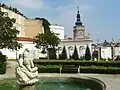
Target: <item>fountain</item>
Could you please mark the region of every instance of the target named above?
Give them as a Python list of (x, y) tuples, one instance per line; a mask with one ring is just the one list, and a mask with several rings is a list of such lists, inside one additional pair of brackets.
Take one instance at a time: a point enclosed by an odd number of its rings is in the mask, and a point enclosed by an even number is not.
[[(80, 73), (77, 78), (77, 75), (72, 77), (65, 77), (61, 76), (61, 74), (56, 76), (52, 75), (54, 76), (40, 76), (38, 79), (38, 68), (34, 66), (33, 60), (32, 56), (33, 56), (31, 52), (27, 47), (22, 54), (20, 56), (18, 60), (18, 67), (16, 67), (15, 72), (16, 76), (16, 80), (15, 78), (13, 79), (6, 79), (0, 80), (0, 90), (106, 90), (106, 88), (105, 84), (101, 81), (97, 79), (89, 77), (86, 77), (80, 76), (79, 77)], [(16, 81), (17, 78), (17, 83)]]

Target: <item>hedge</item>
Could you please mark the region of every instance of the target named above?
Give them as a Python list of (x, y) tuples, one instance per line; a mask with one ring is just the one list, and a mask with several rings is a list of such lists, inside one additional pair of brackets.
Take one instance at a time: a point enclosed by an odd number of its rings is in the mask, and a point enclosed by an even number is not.
[(74, 65), (87, 66), (92, 66), (93, 65), (98, 66), (111, 67), (120, 67), (120, 62), (118, 61), (88, 61), (80, 60), (82, 61), (78, 60), (34, 60), (34, 63), (40, 65)]
[(60, 73), (60, 66), (55, 66), (51, 65), (53, 66), (49, 65), (45, 66), (41, 65), (36, 66), (38, 67), (38, 72), (41, 73)]
[(92, 73), (105, 74), (120, 74), (120, 68), (112, 67), (99, 67), (95, 66), (97, 67), (81, 67), (80, 70), (81, 73)]

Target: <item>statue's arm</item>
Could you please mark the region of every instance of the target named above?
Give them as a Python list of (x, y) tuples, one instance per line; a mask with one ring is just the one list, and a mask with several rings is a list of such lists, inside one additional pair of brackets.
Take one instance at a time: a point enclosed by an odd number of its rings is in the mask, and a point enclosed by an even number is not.
[(20, 67), (24, 67), (23, 63), (23, 59), (21, 57), (18, 61), (18, 63)]
[(30, 59), (31, 67), (34, 67), (34, 64), (32, 59), (31, 61)]
[(31, 66), (30, 65), (26, 65), (26, 68), (31, 72), (35, 72), (38, 68), (37, 67), (31, 68)]

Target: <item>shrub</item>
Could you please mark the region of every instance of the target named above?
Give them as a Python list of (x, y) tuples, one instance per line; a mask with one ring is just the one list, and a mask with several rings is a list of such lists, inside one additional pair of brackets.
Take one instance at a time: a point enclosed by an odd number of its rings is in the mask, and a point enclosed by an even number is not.
[(72, 59), (76, 60), (80, 59), (79, 58), (78, 54), (77, 49), (75, 44), (74, 54), (73, 52)]
[(60, 59), (64, 59), (63, 60), (67, 59), (67, 55), (66, 50), (64, 45), (62, 53), (60, 55)]
[(55, 48), (49, 48), (49, 59), (56, 59), (56, 52)]
[(34, 63), (38, 65), (74, 65), (87, 66), (92, 66), (93, 65), (98, 66), (111, 67), (120, 67), (120, 62), (118, 61), (85, 61), (81, 60), (83, 61), (77, 60), (34, 60)]
[(1, 54), (0, 55), (0, 74), (2, 74), (6, 73), (6, 56)]
[(91, 55), (90, 50), (88, 46), (89, 45), (87, 45), (85, 53), (85, 60), (91, 60)]
[(41, 73), (60, 73), (60, 67), (59, 66), (49, 65), (46, 66), (40, 65), (38, 67), (38, 72)]
[(80, 72), (83, 73), (93, 73), (106, 74), (120, 74), (120, 68), (112, 67), (105, 67), (98, 66), (94, 67), (81, 67)]

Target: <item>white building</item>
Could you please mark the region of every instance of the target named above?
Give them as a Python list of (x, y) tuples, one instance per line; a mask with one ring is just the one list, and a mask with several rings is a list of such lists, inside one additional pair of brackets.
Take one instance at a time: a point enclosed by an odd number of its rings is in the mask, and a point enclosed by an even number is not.
[(64, 39), (64, 27), (60, 25), (55, 24), (54, 26), (53, 23), (50, 27), (50, 31), (54, 32), (59, 38), (60, 39)]
[(111, 47), (101, 47), (101, 58), (105, 59), (109, 59), (107, 58), (112, 59), (112, 55), (111, 51), (112, 53)]

